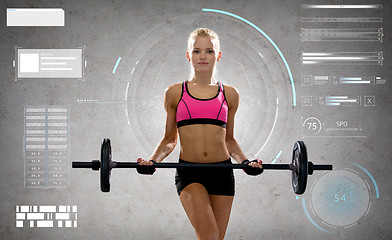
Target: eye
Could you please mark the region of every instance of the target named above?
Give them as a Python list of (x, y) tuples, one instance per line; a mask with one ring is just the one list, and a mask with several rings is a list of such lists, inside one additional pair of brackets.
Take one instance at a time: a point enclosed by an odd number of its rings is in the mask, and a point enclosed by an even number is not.
[(197, 50), (193, 50), (193, 53), (199, 53), (199, 51)]
[(209, 50), (208, 53), (214, 53), (214, 50)]

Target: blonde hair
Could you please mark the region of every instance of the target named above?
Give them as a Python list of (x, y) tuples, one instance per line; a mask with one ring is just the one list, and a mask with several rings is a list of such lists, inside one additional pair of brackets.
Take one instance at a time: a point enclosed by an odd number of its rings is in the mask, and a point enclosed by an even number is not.
[(220, 50), (220, 44), (218, 35), (213, 31), (211, 29), (205, 28), (199, 28), (190, 33), (188, 40), (188, 51), (192, 49), (194, 42), (196, 37), (200, 36), (201, 37), (208, 37), (212, 39), (213, 41), (214, 47), (217, 51), (218, 53)]
[[(220, 50), (220, 44), (218, 35), (213, 30), (206, 28), (199, 28), (190, 33), (188, 40), (188, 53), (193, 47), (193, 45), (195, 41), (196, 37), (208, 37), (212, 40), (215, 51), (218, 54)], [(213, 74), (214, 82), (216, 82), (215, 78), (217, 74), (216, 64), (213, 70)], [(190, 79), (192, 79), (194, 77), (195, 73), (194, 74), (194, 69), (191, 64), (191, 68)]]

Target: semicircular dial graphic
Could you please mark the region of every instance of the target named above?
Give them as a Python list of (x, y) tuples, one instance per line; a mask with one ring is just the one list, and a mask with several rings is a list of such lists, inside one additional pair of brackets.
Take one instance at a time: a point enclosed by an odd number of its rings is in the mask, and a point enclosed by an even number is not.
[[(284, 139), (291, 121), (291, 110), (293, 106), (293, 94), (292, 85), (285, 64), (276, 49), (267, 38), (248, 24), (235, 18), (215, 13), (199, 12), (174, 17), (160, 23), (142, 35), (122, 57), (115, 74), (115, 80), (113, 90), (113, 99), (117, 104), (113, 104), (113, 116), (117, 130), (121, 138), (123, 145), (130, 156), (135, 159), (139, 156), (151, 154), (164, 133), (166, 115), (163, 104), (163, 96), (168, 86), (189, 79), (191, 69), (186, 57), (188, 34), (200, 26), (211, 28), (218, 33), (221, 45), (222, 57), (217, 66), (217, 80), (224, 84), (234, 86), (240, 93), (241, 99), (239, 108), (236, 115), (235, 136), (247, 155), (251, 156), (262, 155), (264, 159), (273, 159), (279, 151), (279, 147)], [(176, 162), (178, 156), (172, 153), (170, 157)]]

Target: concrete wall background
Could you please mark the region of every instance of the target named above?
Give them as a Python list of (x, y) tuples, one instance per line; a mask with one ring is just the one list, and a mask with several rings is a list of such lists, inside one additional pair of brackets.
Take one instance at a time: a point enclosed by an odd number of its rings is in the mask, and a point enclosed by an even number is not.
[[(137, 156), (149, 156), (163, 134), (164, 113), (159, 97), (144, 108), (133, 104), (105, 103), (80, 104), (77, 99), (92, 99), (101, 102), (120, 101), (127, 78), (127, 64), (135, 64), (131, 60), (141, 60), (131, 84), (129, 101), (143, 99), (148, 91), (149, 77), (156, 78), (156, 85), (151, 90), (151, 96), (162, 96), (165, 86), (185, 80), (189, 69), (185, 59), (185, 43), (189, 32), (197, 27), (208, 26), (219, 32), (224, 53), (218, 75), (223, 82), (239, 89), (243, 100), (236, 118), (236, 138), (242, 140), (241, 145), (248, 156), (253, 157), (267, 139), (274, 120), (275, 106), (274, 99), (279, 97), (280, 104), (279, 115), (274, 133), (259, 156), (269, 162), (282, 151), (277, 163), (290, 162), (292, 143), (301, 139), (307, 144), (309, 159), (315, 163), (332, 163), (335, 170), (343, 170), (343, 176), (317, 172), (309, 179), (307, 192), (298, 198), (292, 193), (289, 172), (266, 172), (258, 178), (247, 177), (240, 171), (236, 171), (236, 194), (226, 239), (388, 239), (392, 237), (391, 220), (391, 135), (391, 82), (391, 30), (392, 3), (382, 0), (383, 10), (303, 10), (300, 4), (373, 4), (366, 1), (234, 1), (227, 0), (206, 1), (56, 1), (2, 1), (0, 24), (0, 66), (1, 80), (0, 103), (1, 164), (0, 173), (0, 239), (195, 239), (194, 233), (177, 196), (174, 185), (174, 170), (160, 170), (151, 177), (140, 176), (133, 170), (114, 170), (111, 180), (112, 189), (109, 195), (99, 191), (99, 173), (88, 170), (69, 169), (69, 188), (52, 188), (44, 189), (24, 188), (24, 106), (69, 106), (69, 161), (90, 161), (99, 157), (101, 139), (108, 136), (112, 141), (113, 158), (118, 161), (135, 161)], [(72, 79), (25, 79), (14, 81), (15, 71), (12, 65), (15, 54), (14, 45), (26, 48), (77, 48), (85, 45), (85, 57), (88, 62), (83, 81)], [(382, 17), (384, 22), (376, 24), (330, 25), (328, 27), (383, 27), (384, 35), (383, 42), (300, 42), (301, 28), (316, 28), (323, 25), (307, 25), (300, 22), (303, 16)], [(78, 207), (78, 228), (15, 228), (15, 205), (69, 205)], [(317, 66), (313, 68), (301, 65), (300, 58), (301, 52), (371, 52), (384, 51), (384, 66)], [(66, 27), (6, 27), (6, 9), (19, 7), (62, 7), (66, 15)], [(365, 137), (310, 137), (301, 135), (303, 118), (316, 116), (328, 124), (329, 119), (343, 119), (362, 127)], [(350, 226), (334, 227), (315, 209), (323, 200), (314, 194), (319, 188), (333, 191), (326, 204), (334, 203), (334, 186), (348, 189), (356, 199), (347, 199), (351, 205), (343, 209), (348, 213), (335, 212), (337, 205), (324, 205), (337, 215), (331, 216), (350, 220), (351, 213), (368, 209)], [(302, 87), (302, 75), (323, 75), (380, 76), (387, 80), (386, 84), (351, 88), (344, 86)], [(344, 95), (376, 97), (375, 107), (344, 107), (328, 108), (324, 106), (302, 107), (302, 96), (337, 96)], [(292, 109), (291, 90), (287, 74), (277, 53), (259, 33), (239, 20), (213, 13), (202, 13), (202, 8), (220, 9), (240, 16), (254, 23), (270, 36), (285, 56), (293, 75), (297, 97), (297, 106)], [(353, 186), (344, 176), (344, 171), (354, 172), (367, 186), (365, 191), (357, 181)], [(124, 124), (123, 113), (126, 108), (132, 115), (132, 125)], [(371, 174), (379, 190), (378, 199), (374, 183), (367, 173), (351, 163), (359, 164)], [(232, 76), (241, 70), (233, 61), (242, 63), (247, 75)], [(175, 162), (178, 157), (178, 145), (167, 161)], [(119, 56), (123, 59), (116, 74), (111, 73)], [(257, 50), (265, 54), (264, 62), (256, 60)], [(247, 130), (246, 120), (250, 118), (254, 131)], [(328, 179), (332, 186), (320, 186), (322, 180)], [(155, 119), (146, 119), (152, 112), (156, 113)], [(152, 128), (143, 128), (143, 120)], [(176, 63), (163, 65), (167, 60)], [(247, 77), (253, 86), (246, 84)], [(151, 32), (160, 23), (161, 27)], [(142, 41), (137, 40), (146, 33)]]

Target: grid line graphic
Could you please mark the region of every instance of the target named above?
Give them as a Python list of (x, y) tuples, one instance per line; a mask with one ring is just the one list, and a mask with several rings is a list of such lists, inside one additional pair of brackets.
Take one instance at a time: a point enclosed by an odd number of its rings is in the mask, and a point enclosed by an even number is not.
[(48, 188), (69, 187), (69, 164), (68, 157), (69, 153), (68, 142), (68, 123), (69, 119), (68, 112), (68, 107), (25, 107), (25, 130), (24, 145), (25, 177), (24, 184), (25, 188)]

